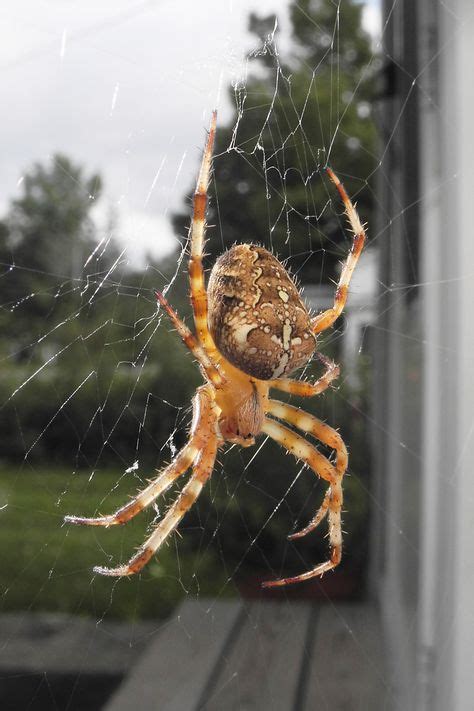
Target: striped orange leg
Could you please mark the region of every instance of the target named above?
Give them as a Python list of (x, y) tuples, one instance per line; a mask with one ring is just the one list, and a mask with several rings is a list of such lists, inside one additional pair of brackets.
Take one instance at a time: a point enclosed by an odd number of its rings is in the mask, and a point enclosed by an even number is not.
[[(348, 456), (346, 447), (341, 437), (337, 431), (311, 414), (293, 406), (269, 399), (266, 412), (277, 418), (285, 420), (299, 429), (312, 435), (326, 445), (336, 451), (335, 471), (341, 481), (348, 467)], [(315, 529), (325, 517), (329, 509), (331, 498), (331, 487), (329, 487), (322, 503), (316, 514), (305, 528), (287, 537), (291, 540), (303, 537)]]
[(312, 470), (330, 483), (330, 492), (328, 510), (328, 517), (330, 552), (330, 559), (311, 570), (296, 576), (262, 583), (264, 587), (282, 586), (288, 584), (301, 582), (321, 575), (337, 566), (341, 560), (342, 550), (341, 511), (343, 498), (341, 480), (335, 468), (324, 455), (319, 452), (302, 437), (288, 428), (272, 419), (265, 418), (262, 428), (262, 432), (268, 435), (296, 457), (306, 463)]
[(109, 568), (98, 566), (94, 568), (94, 572), (109, 576), (126, 576), (138, 573), (149, 561), (165, 540), (176, 528), (187, 511), (192, 507), (213, 470), (217, 449), (218, 437), (214, 434), (209, 440), (206, 447), (193, 465), (193, 474), (177, 498), (164, 517), (157, 525), (153, 532), (127, 564), (114, 568)]
[(333, 307), (321, 313), (312, 320), (313, 332), (318, 333), (325, 330), (331, 326), (341, 314), (345, 305), (347, 298), (349, 284), (354, 270), (364, 245), (366, 238), (365, 231), (357, 212), (340, 180), (330, 168), (327, 168), (327, 172), (330, 178), (335, 185), (343, 202), (347, 218), (348, 218), (354, 237), (350, 252), (344, 264), (336, 291), (334, 303)]
[(189, 233), (190, 241), (190, 249), (189, 272), (191, 298), (198, 341), (207, 353), (212, 356), (216, 349), (213, 339), (209, 331), (207, 315), (208, 311), (207, 297), (202, 259), (206, 226), (205, 221), (208, 197), (207, 193), (212, 160), (212, 156), (216, 130), (217, 111), (213, 111), (212, 115), (209, 133), (204, 152), (193, 201), (193, 215)]
[(285, 392), (304, 397), (311, 397), (319, 394), (328, 388), (332, 381), (336, 379), (340, 373), (340, 369), (338, 365), (320, 353), (316, 353), (316, 356), (323, 362), (326, 367), (324, 374), (314, 383), (285, 378), (269, 381), (269, 387)]
[(173, 482), (191, 466), (198, 452), (195, 442), (190, 442), (183, 448), (175, 458), (160, 474), (157, 478), (150, 482), (148, 486), (141, 491), (126, 504), (112, 514), (92, 518), (70, 515), (65, 517), (65, 522), (70, 523), (84, 525), (109, 527), (115, 525), (126, 523), (141, 511), (155, 501), (158, 496), (166, 491)]
[[(93, 518), (74, 516), (66, 516), (65, 521), (69, 523), (107, 527), (125, 523), (154, 501), (162, 493), (182, 474), (194, 463), (201, 463), (205, 458), (205, 452), (217, 448), (216, 419), (213, 394), (206, 386), (202, 386), (198, 391), (193, 401), (193, 422), (191, 428), (189, 441), (171, 463), (164, 469), (162, 473), (128, 503), (112, 514)], [(109, 573), (107, 568), (94, 568), (95, 572), (111, 575), (127, 575), (137, 571), (146, 563), (147, 559), (136, 570), (132, 568), (124, 573), (138, 556), (138, 553), (127, 566), (122, 566)], [(145, 545), (139, 552), (144, 553)], [(195, 464), (196, 470), (199, 465)]]
[(212, 361), (208, 354), (198, 342), (189, 329), (174, 310), (161, 292), (157, 291), (155, 293), (158, 301), (165, 309), (180, 336), (185, 344), (197, 359), (209, 380), (217, 387), (223, 384), (223, 379), (216, 366)]

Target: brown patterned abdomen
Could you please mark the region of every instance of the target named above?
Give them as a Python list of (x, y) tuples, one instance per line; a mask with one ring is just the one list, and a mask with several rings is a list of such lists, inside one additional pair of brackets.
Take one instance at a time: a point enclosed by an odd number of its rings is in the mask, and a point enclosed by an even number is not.
[(264, 248), (249, 244), (242, 244), (233, 247), (219, 257), (212, 270), (208, 286), (208, 311), (209, 327), (216, 345), (225, 358), (242, 371), (258, 379), (267, 380), (285, 376), (306, 363), (314, 352), (316, 344), (308, 312), (289, 274), (276, 257)]

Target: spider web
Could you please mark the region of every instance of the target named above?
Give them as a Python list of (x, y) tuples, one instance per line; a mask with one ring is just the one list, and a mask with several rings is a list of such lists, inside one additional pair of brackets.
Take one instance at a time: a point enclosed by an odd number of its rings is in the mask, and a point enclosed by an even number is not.
[[(8, 655), (20, 638), (28, 613), (39, 610), (87, 614), (99, 625), (118, 618), (131, 621), (128, 644), (140, 651), (140, 641), (158, 635), (164, 624), (149, 616), (177, 618), (179, 601), (190, 596), (225, 598), (243, 594), (242, 570), (246, 570), (246, 594), (255, 594), (257, 579), (275, 577), (291, 563), (302, 570), (324, 558), (326, 544), (322, 529), (306, 547), (290, 546), (280, 535), (313, 511), (325, 489), (305, 470), (264, 439), (248, 452), (233, 448), (221, 454), (206, 494), (154, 562), (135, 581), (102, 579), (92, 574), (90, 565), (126, 562), (176, 492), (120, 530), (73, 530), (62, 526), (63, 515), (112, 511), (145, 483), (156, 467), (171, 459), (184, 442), (191, 415), (189, 394), (200, 381), (199, 372), (177, 343), (177, 338), (154, 302), (153, 286), (163, 289), (188, 322), (185, 230), (172, 231), (196, 177), (210, 107), (219, 108), (218, 136), (226, 136), (215, 157), (216, 180), (210, 186), (212, 223), (207, 235), (215, 255), (236, 239), (226, 228), (227, 176), (241, 198), (239, 209), (253, 196), (248, 184), (233, 183), (234, 167), (249, 171), (263, 198), (267, 233), (257, 239), (285, 258), (296, 277), (304, 281), (308, 299), (324, 297), (337, 273), (329, 265), (344, 256), (350, 244), (340, 203), (323, 177), (323, 167), (332, 160), (337, 142), (343, 137), (349, 151), (361, 148), (344, 134), (344, 118), (357, 105), (362, 120), (368, 107), (361, 87), (390, 57), (380, 48), (384, 27), (374, 31), (371, 53), (353, 90), (348, 93), (342, 82), (343, 59), (338, 50), (345, 16), (335, 2), (330, 39), (318, 62), (308, 66), (306, 89), (298, 92), (288, 59), (293, 49), (287, 3), (269, 3), (258, 12), (276, 12), (278, 19), (260, 42), (242, 31), (251, 3), (238, 9), (205, 2), (199, 26), (192, 10), (171, 20), (170, 5), (117, 3), (114, 13), (99, 3), (99, 19), (94, 19), (89, 3), (64, 13), (54, 25), (47, 22), (43, 7), (27, 21), (17, 6), (1, 10), (10, 26), (18, 29), (22, 45), (7, 44), (0, 68), (14, 100), (9, 129), (14, 142), (20, 94), (32, 93), (37, 105), (46, 105), (47, 90), (37, 88), (33, 64), (46, 67), (62, 98), (50, 111), (53, 132), (69, 116), (72, 128), (59, 135), (66, 151), (77, 156), (87, 171), (100, 170), (107, 190), (94, 212), (98, 244), (83, 257), (81, 274), (66, 274), (53, 263), (47, 275), (13, 257), (3, 264), (0, 287), (18, 274), (22, 292), (13, 299), (2, 299), (5, 314), (18, 314), (18, 324), (23, 324), (22, 310), (47, 297), (55, 301), (27, 344), (12, 333), (11, 347), (4, 354), (3, 408), (24, 450), (5, 460), (0, 513), (14, 530), (15, 566), (4, 565), (1, 600), (3, 611), (17, 613), (3, 642), (2, 655)], [(359, 429), (353, 442), (368, 442), (370, 430), (380, 428), (363, 392), (371, 380), (370, 341), (377, 326), (372, 316), (388, 295), (421, 286), (415, 274), (410, 284), (378, 284), (372, 264), (387, 247), (388, 220), (402, 219), (411, 206), (400, 203), (398, 215), (384, 216), (373, 185), (383, 183), (396, 195), (383, 163), (395, 136), (381, 132), (370, 172), (354, 176), (338, 165), (341, 179), (356, 179), (355, 199), (367, 189), (379, 216), (370, 226), (370, 249), (360, 281), (356, 275), (350, 294), (362, 293), (352, 314), (359, 327), (350, 332), (349, 320), (323, 340), (325, 350), (342, 360), (343, 385), (312, 410), (338, 428), (340, 414), (349, 411)], [(328, 55), (333, 57), (330, 131), (316, 146), (304, 131), (309, 102), (318, 96), (318, 74)], [(370, 488), (363, 464), (368, 452), (352, 451), (348, 485), (354, 505), (362, 510), (353, 528), (367, 527), (369, 507), (382, 517), (387, 511), (382, 492)], [(21, 167), (50, 158), (57, 136), (37, 128), (4, 173), (11, 199), (22, 190)], [(259, 132), (245, 135), (246, 118), (259, 105), (249, 91), (259, 73), (274, 90), (267, 96)], [(49, 397), (45, 424), (36, 431), (29, 415), (38, 399)], [(59, 388), (61, 366), (77, 359), (79, 376)], [(417, 532), (408, 524), (398, 532), (410, 550), (417, 552)], [(162, 27), (170, 31), (162, 55), (152, 41)], [(287, 164), (296, 135), (303, 163)], [(366, 26), (379, 11), (377, 3), (369, 3), (365, 15)], [(414, 444), (396, 440), (400, 449), (418, 455)], [(68, 454), (60, 442), (61, 431), (74, 443)], [(319, 291), (313, 293), (303, 275), (309, 270)], [(294, 172), (304, 199), (295, 204)], [(271, 451), (272, 477), (261, 475)], [(89, 647), (85, 642), (77, 654), (85, 661)], [(302, 377), (313, 377), (318, 370), (309, 365)], [(75, 708), (73, 690), (63, 708)], [(284, 122), (282, 104), (293, 112)], [(303, 241), (294, 236), (305, 225)], [(30, 691), (33, 709), (37, 691)]]

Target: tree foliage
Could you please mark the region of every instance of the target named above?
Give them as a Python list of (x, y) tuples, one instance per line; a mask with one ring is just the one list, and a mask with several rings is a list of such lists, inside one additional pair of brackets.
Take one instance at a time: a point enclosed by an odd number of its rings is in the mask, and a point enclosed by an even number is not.
[(20, 198), (13, 200), (6, 218), (0, 225), (0, 258), (4, 271), (0, 286), (1, 304), (0, 325), (10, 333), (13, 346), (20, 359), (32, 356), (27, 344), (40, 337), (47, 316), (54, 312), (57, 318), (68, 313), (74, 304), (78, 305), (83, 280), (106, 268), (115, 255), (113, 248), (100, 257), (93, 257), (97, 244), (94, 226), (89, 213), (102, 192), (100, 175), (83, 176), (83, 169), (64, 155), (56, 154), (47, 165), (36, 163), (23, 176)]
[[(305, 0), (290, 5), (293, 43), (292, 49), (282, 57), (272, 37), (276, 18), (250, 15), (249, 28), (259, 39), (262, 48), (249, 57), (250, 73), (244, 84), (233, 90), (237, 110), (229, 126), (218, 125), (214, 167), (215, 200), (211, 204), (208, 222), (219, 226), (210, 232), (207, 247), (211, 263), (222, 250), (237, 242), (254, 241), (273, 248), (281, 258), (291, 257), (290, 266), (304, 282), (315, 283), (335, 277), (338, 262), (348, 249), (340, 207), (334, 190), (325, 176), (324, 167), (329, 162), (343, 180), (349, 193), (355, 195), (363, 220), (369, 219), (372, 207), (372, 194), (366, 180), (375, 166), (376, 133), (371, 114), (371, 103), (374, 97), (374, 72), (371, 68), (370, 39), (361, 26), (362, 5), (348, 0), (336, 3), (330, 0)], [(174, 224), (177, 234), (184, 235), (189, 218), (189, 207), (185, 213), (174, 215)]]
[(8, 242), (15, 262), (28, 265), (30, 269), (34, 269), (44, 274), (50, 273), (53, 264), (55, 274), (61, 274), (65, 278), (73, 279), (82, 276), (82, 268), (88, 254), (93, 251), (96, 245), (90, 211), (95, 201), (100, 198), (102, 182), (98, 173), (87, 178), (83, 174), (83, 169), (73, 163), (66, 155), (58, 154), (53, 157), (50, 165), (35, 164), (25, 175), (22, 182), (22, 196), (12, 202), (7, 222), (10, 235)]
[[(119, 253), (113, 241), (105, 239), (102, 245), (90, 212), (101, 196), (102, 181), (98, 174), (87, 175), (83, 168), (64, 155), (58, 155), (48, 164), (35, 163), (23, 176), (21, 195), (12, 202), (6, 218), (0, 224), (0, 259), (3, 269), (0, 279), (0, 328), (8, 337), (1, 340), (0, 353), (3, 363), (0, 381), (0, 425), (4, 438), (1, 456), (5, 459), (20, 459), (27, 454), (30, 461), (73, 462), (77, 465), (91, 467), (96, 462), (129, 461), (136, 439), (136, 424), (143, 416), (143, 404), (151, 392), (154, 396), (147, 409), (149, 427), (144, 427), (142, 457), (156, 460), (156, 444), (165, 440), (176, 426), (176, 413), (172, 408), (159, 412), (158, 402), (162, 399), (177, 406), (189, 400), (189, 394), (197, 378), (181, 345), (165, 326), (156, 331), (156, 306), (152, 288), (163, 288), (163, 279), (151, 265), (145, 274), (123, 270), (117, 260)], [(165, 363), (161, 354), (173, 348), (176, 357)]]

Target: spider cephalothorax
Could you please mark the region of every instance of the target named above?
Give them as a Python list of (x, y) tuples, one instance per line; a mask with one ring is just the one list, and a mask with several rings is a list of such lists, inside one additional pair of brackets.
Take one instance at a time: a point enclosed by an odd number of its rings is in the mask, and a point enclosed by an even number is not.
[[(339, 374), (339, 367), (316, 351), (316, 335), (331, 326), (342, 312), (347, 296), (349, 282), (365, 241), (365, 233), (356, 211), (336, 175), (328, 168), (328, 174), (338, 190), (354, 235), (351, 251), (343, 267), (333, 306), (315, 317), (311, 317), (286, 269), (276, 257), (262, 247), (250, 244), (236, 245), (219, 257), (212, 270), (207, 291), (202, 263), (208, 185), (216, 126), (216, 112), (214, 112), (195, 193), (193, 217), (190, 229), (191, 255), (189, 265), (191, 299), (197, 336), (192, 334), (161, 293), (157, 293), (158, 301), (167, 312), (181, 337), (198, 361), (206, 382), (198, 390), (193, 402), (194, 415), (188, 442), (156, 479), (128, 503), (113, 514), (94, 518), (69, 516), (65, 519), (71, 523), (106, 526), (125, 523), (153, 501), (191, 467), (193, 473), (176, 500), (139, 550), (127, 564), (114, 568), (96, 567), (95, 571), (106, 575), (121, 576), (136, 573), (146, 564), (192, 505), (212, 472), (218, 449), (228, 442), (250, 447), (260, 433), (270, 436), (330, 484), (321, 505), (309, 524), (289, 538), (299, 538), (313, 530), (328, 516), (330, 556), (327, 561), (300, 575), (264, 583), (265, 586), (282, 585), (309, 579), (336, 567), (341, 560), (342, 548), (341, 518), (342, 496), (342, 480), (348, 461), (346, 447), (337, 431), (315, 417), (295, 407), (269, 398), (269, 390), (274, 389), (307, 397), (322, 393)], [(285, 377), (307, 362), (315, 352), (326, 371), (314, 384)], [(333, 463), (296, 432), (278, 421), (283, 420), (335, 450)]]

